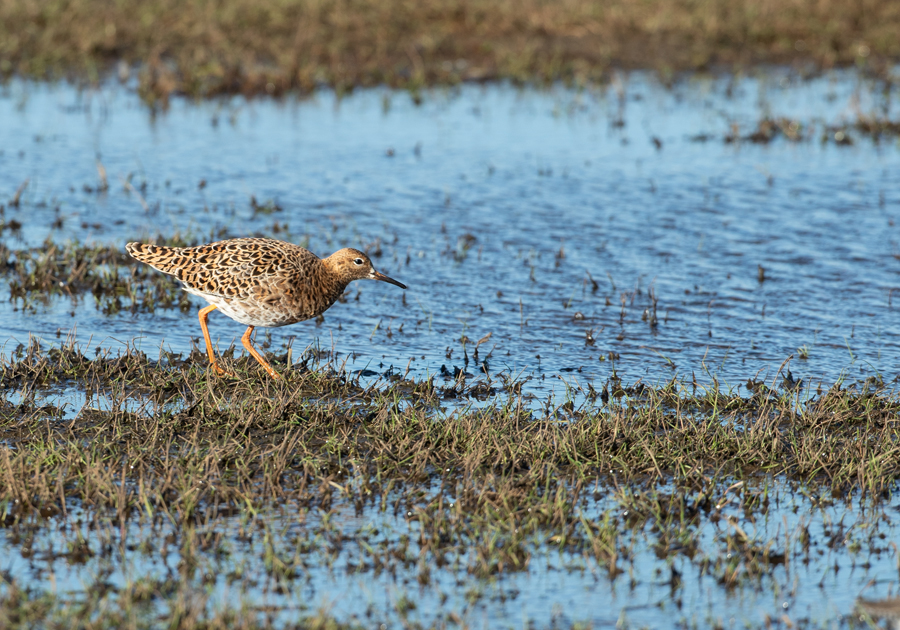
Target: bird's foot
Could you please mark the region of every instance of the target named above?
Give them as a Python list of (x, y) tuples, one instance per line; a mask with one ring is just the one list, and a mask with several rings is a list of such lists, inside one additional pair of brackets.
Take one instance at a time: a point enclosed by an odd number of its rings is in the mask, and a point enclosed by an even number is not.
[(269, 366), (263, 366), (266, 370), (270, 377), (274, 379), (275, 380), (281, 380), (282, 378), (276, 371)]
[(236, 374), (222, 367), (217, 363), (211, 363), (210, 366), (214, 371), (216, 375), (222, 377), (237, 378)]

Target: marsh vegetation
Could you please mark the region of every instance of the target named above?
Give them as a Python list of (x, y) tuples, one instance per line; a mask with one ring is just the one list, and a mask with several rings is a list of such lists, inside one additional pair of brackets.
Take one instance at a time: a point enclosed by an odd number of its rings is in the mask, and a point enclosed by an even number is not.
[[(0, 410), (0, 513), (8, 545), (28, 564), (52, 575), (64, 565), (104, 567), (83, 595), (52, 594), (18, 577), (7, 576), (0, 613), (6, 627), (76, 622), (84, 616), (122, 627), (151, 627), (162, 617), (179, 627), (267, 626), (291, 611), (292, 594), (299, 595), (312, 578), (311, 562), (354, 577), (398, 576), (417, 584), (391, 614), (405, 620), (418, 592), (441, 593), (459, 579), (490, 582), (556, 556), (567, 566), (639, 590), (647, 561), (664, 568), (673, 603), (683, 598), (682, 579), (694, 580), (725, 593), (787, 585), (828, 556), (853, 564), (889, 556), (893, 520), (875, 516), (889, 502), (897, 479), (897, 395), (878, 382), (842, 383), (805, 401), (785, 383), (749, 383), (749, 397), (673, 380), (659, 388), (610, 380), (601, 391), (586, 391), (580, 404), (570, 399), (547, 415), (530, 410), (514, 380), (494, 384), (501, 394), (485, 405), (469, 395), (478, 384), (419, 382), (393, 375), (367, 387), (331, 362), (309, 357), (283, 368), (284, 382), (272, 382), (248, 358), (230, 363), (240, 378), (222, 380), (206, 370), (203, 355), (149, 357), (138, 351), (88, 358), (88, 350), (69, 342), (48, 351), (36, 341), (3, 357), (0, 378), (7, 389), (21, 392)], [(266, 612), (218, 601), (230, 589), (277, 600)], [(81, 409), (39, 402), (48, 392), (85, 391)], [(779, 525), (794, 492), (810, 507)], [(422, 612), (426, 625), (464, 622), (450, 613)], [(302, 615), (312, 627), (336, 622), (314, 608)], [(832, 521), (833, 510), (865, 510), (855, 522)], [(365, 606), (352, 605), (357, 623), (366, 619)], [(284, 363), (288, 354), (273, 354), (273, 364)]]
[[(900, 243), (894, 210), (900, 202), (896, 60), (899, 15), (892, 3), (794, 2), (478, 2), (170, 3), (0, 2), (0, 265), (0, 626), (14, 628), (524, 627), (849, 628), (888, 614), (897, 590), (898, 372), (900, 333), (893, 305)], [(323, 255), (345, 245), (361, 248), (411, 287), (403, 296), (358, 283), (322, 319), (258, 334), (256, 342), (285, 380), (272, 381), (234, 344), (241, 331), (222, 317), (213, 339), (234, 379), (213, 376), (200, 343), (195, 302), (170, 279), (132, 261), (122, 247), (130, 239), (182, 246), (249, 234), (290, 240)], [(33, 82), (33, 78), (74, 78), (77, 86)]]
[(900, 54), (900, 16), (895, 3), (885, 0), (845, 1), (653, 0), (648, 2), (568, 0), (563, 2), (471, 0), (350, 0), (268, 3), (239, 0), (224, 2), (157, 0), (140, 4), (82, 1), (39, 3), (5, 0), (0, 6), (0, 74), (44, 78), (74, 77), (96, 82), (113, 71), (125, 78), (136, 72), (142, 96), (149, 102), (165, 102), (172, 93), (206, 97), (224, 93), (279, 95), (291, 91), (310, 92), (324, 85), (343, 91), (362, 86), (387, 85), (417, 90), (430, 86), (503, 79), (530, 84), (565, 80), (580, 84), (605, 80), (614, 69), (653, 68), (668, 77), (681, 70), (740, 69), (762, 64), (794, 64), (809, 70), (857, 65), (886, 75)]

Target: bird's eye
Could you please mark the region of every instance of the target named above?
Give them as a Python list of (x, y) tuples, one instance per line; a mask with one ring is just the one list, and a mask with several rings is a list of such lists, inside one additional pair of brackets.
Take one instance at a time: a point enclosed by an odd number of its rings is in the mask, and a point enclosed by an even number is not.
[(362, 265), (364, 264), (364, 260), (361, 258), (356, 258), (353, 262), (357, 265)]

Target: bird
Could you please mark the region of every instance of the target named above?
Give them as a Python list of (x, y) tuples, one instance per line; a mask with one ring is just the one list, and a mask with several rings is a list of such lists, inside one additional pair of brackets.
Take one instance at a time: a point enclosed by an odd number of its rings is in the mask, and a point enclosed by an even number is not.
[(125, 248), (131, 257), (179, 280), (184, 290), (207, 301), (209, 305), (199, 310), (199, 319), (211, 368), (220, 376), (236, 376), (220, 366), (215, 357), (207, 325), (208, 314), (216, 309), (248, 328), (241, 339), (243, 345), (273, 379), (280, 379), (279, 375), (252, 345), (250, 337), (256, 327), (280, 327), (317, 317), (333, 305), (352, 281), (362, 279), (379, 280), (407, 290), (407, 286), (375, 270), (370, 258), (363, 252), (353, 248), (340, 249), (326, 258), (320, 258), (305, 248), (288, 242), (266, 238), (234, 238), (194, 247), (169, 247), (137, 242), (128, 242)]

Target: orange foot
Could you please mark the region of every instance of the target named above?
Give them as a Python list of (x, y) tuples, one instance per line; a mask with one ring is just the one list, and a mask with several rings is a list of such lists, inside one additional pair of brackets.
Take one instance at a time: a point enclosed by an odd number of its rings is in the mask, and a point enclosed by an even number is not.
[(222, 367), (216, 362), (210, 364), (210, 366), (215, 372), (217, 376), (224, 377), (237, 378), (236, 374)]
[(257, 350), (252, 345), (250, 340), (254, 327), (249, 325), (245, 333), (242, 337), (242, 343), (249, 352), (260, 364), (267, 372), (272, 379), (279, 380), (282, 379), (278, 374)]

